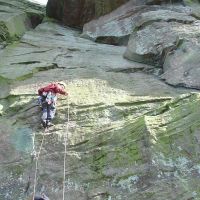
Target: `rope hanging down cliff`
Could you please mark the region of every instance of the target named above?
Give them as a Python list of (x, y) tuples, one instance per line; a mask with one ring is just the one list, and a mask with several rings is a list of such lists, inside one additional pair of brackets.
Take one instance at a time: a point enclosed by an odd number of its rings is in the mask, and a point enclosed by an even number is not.
[[(40, 145), (38, 153), (36, 151), (36, 155), (35, 170), (34, 179), (33, 192), (33, 196), (32, 200), (36, 199), (35, 198), (36, 191), (37, 181), (37, 177), (38, 167), (38, 163), (40, 155), (43, 145), (45, 136), (45, 132), (43, 132), (42, 137), (42, 141)], [(35, 140), (35, 133), (34, 135), (34, 142)]]
[[(35, 150), (35, 135), (34, 133), (33, 140), (33, 153), (35, 156), (35, 167), (34, 180), (33, 191), (33, 195), (32, 200), (35, 200), (36, 191), (37, 181), (37, 175), (39, 168), (38, 169), (38, 164), (41, 152), (44, 142), (45, 136), (45, 132), (47, 131), (44, 131), (42, 135), (42, 140), (39, 149), (38, 154)], [(68, 134), (69, 124), (69, 98), (68, 96), (67, 103), (67, 121), (66, 132), (64, 132), (64, 158), (63, 175), (63, 200), (65, 200), (65, 185), (66, 167), (66, 163), (67, 147)]]
[(67, 111), (67, 123), (66, 132), (64, 134), (64, 144), (65, 148), (64, 153), (64, 161), (63, 165), (64, 163), (63, 170), (63, 200), (65, 200), (65, 184), (66, 168), (66, 162), (67, 146), (68, 137), (69, 123), (69, 97), (68, 95), (67, 106), (68, 104)]

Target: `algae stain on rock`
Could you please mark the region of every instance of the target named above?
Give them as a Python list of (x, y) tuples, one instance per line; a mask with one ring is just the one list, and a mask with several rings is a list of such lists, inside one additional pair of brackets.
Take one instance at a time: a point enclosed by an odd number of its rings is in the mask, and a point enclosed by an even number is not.
[(26, 127), (21, 127), (23, 128), (17, 128), (11, 136), (10, 135), (12, 143), (16, 149), (17, 150), (22, 152), (29, 153), (31, 152), (33, 148), (32, 135), (32, 131), (31, 129)]

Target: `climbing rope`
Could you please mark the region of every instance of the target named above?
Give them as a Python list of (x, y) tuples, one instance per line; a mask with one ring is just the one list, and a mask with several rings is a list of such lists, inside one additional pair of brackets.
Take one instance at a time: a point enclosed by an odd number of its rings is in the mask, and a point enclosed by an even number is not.
[[(40, 145), (38, 153), (36, 151), (35, 154), (36, 156), (35, 167), (34, 182), (33, 188), (34, 186), (33, 191), (33, 196), (32, 200), (34, 200), (35, 195), (36, 193), (37, 179), (38, 165), (38, 163), (41, 151), (43, 146), (45, 135), (45, 134), (43, 131), (42, 137), (42, 141)], [(35, 133), (33, 138), (34, 144), (35, 142)], [(35, 149), (34, 150), (35, 152)]]
[[(35, 138), (36, 136), (34, 132), (33, 139), (33, 146), (32, 157), (35, 156), (35, 170), (34, 179), (33, 192), (33, 196), (32, 200), (34, 200), (34, 198), (36, 194), (37, 179), (38, 167), (38, 163), (40, 156), (44, 141), (45, 137), (45, 130), (42, 135), (42, 140), (39, 149), (38, 153), (36, 152), (35, 147)], [(67, 146), (68, 135), (69, 123), (69, 96), (67, 99), (67, 121), (66, 132), (64, 134), (64, 148), (65, 146), (64, 153), (64, 158), (63, 175), (63, 200), (65, 200), (65, 181), (66, 172), (65, 174), (66, 168), (66, 162)]]
[(67, 102), (67, 121), (66, 132), (64, 134), (64, 149), (65, 147), (64, 152), (64, 162), (63, 166), (64, 164), (63, 169), (63, 200), (65, 200), (65, 183), (66, 179), (65, 181), (66, 171), (66, 162), (67, 146), (68, 135), (69, 123), (69, 97), (68, 95)]

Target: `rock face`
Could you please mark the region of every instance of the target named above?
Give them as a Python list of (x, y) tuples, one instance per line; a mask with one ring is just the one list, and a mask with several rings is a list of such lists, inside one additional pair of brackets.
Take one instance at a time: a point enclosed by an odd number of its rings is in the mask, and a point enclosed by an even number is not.
[[(182, 2), (172, 2), (175, 4), (167, 4), (167, 1), (162, 3), (161, 5), (155, 5), (160, 3), (155, 1), (150, 2), (138, 1), (130, 1), (125, 4), (121, 6), (117, 9), (110, 13), (97, 19), (91, 21), (85, 24), (83, 28), (83, 32), (82, 37), (98, 42), (117, 45), (127, 45), (130, 36), (135, 28), (138, 28), (143, 25), (150, 23), (154, 21), (177, 21), (189, 23), (193, 22), (195, 19), (189, 16), (188, 15), (190, 9), (180, 4)], [(134, 47), (135, 45), (131, 44), (129, 45)], [(133, 39), (135, 42), (135, 38), (133, 35)]]
[[(83, 1), (75, 0), (77, 1), (65, 0), (56, 1), (54, 0), (49, 0), (47, 7), (47, 15), (61, 21), (66, 25), (77, 27), (82, 27), (84, 24), (82, 37), (98, 42), (116, 45), (127, 45), (129, 37), (137, 20), (136, 14), (141, 13), (152, 10), (160, 9), (160, 7), (152, 5), (170, 5), (180, 3), (184, 3), (180, 0), (174, 1), (173, 2), (168, 0), (164, 1), (148, 1), (144, 0), (140, 1), (136, 0), (106, 1), (102, 0), (88, 1)], [(115, 8), (120, 7), (117, 9)], [(115, 10), (112, 12), (110, 11)]]
[(93, 40), (94, 41), (99, 42), (116, 45), (127, 45), (129, 37), (132, 32), (133, 27), (135, 22), (133, 19), (136, 13), (141, 12), (146, 8), (147, 8), (142, 1), (138, 2), (133, 1), (129, 1), (129, 2), (123, 5), (111, 13), (85, 24), (83, 28), (83, 30), (82, 37)]
[[(124, 59), (122, 55), (126, 48), (102, 44), (98, 44), (80, 37), (80, 32), (51, 22), (44, 22), (32, 30), (26, 32), (20, 40), (9, 45), (0, 51), (0, 167), (0, 199), (9, 200), (25, 200), (32, 199), (36, 160), (31, 156), (39, 150), (42, 142), (41, 154), (39, 158), (37, 175), (36, 194), (44, 192), (51, 199), (62, 199), (64, 148), (64, 138), (67, 138), (65, 189), (65, 199), (74, 200), (123, 200), (159, 200), (174, 199), (179, 200), (200, 199), (199, 185), (200, 181), (200, 162), (199, 158), (200, 146), (200, 95), (189, 89), (175, 88), (166, 84), (155, 76), (158, 72), (155, 66), (137, 63)], [(38, 88), (47, 84), (59, 80), (63, 81), (67, 84), (68, 98), (60, 95), (57, 106), (57, 115), (53, 121), (55, 125), (45, 135), (42, 143), (44, 130), (40, 126), (41, 109), (36, 105)], [(180, 59), (184, 66), (199, 64), (193, 58), (198, 45), (197, 40), (179, 40), (177, 47), (182, 50), (169, 55), (165, 60), (164, 65), (165, 77), (169, 76), (171, 71), (175, 74), (175, 67), (174, 56)], [(182, 56), (185, 52), (189, 52), (187, 60)], [(188, 73), (188, 78), (195, 73), (195, 70)], [(181, 67), (178, 78), (182, 79)], [(193, 34), (195, 39), (197, 33), (190, 29)], [(184, 25), (190, 26), (194, 21), (190, 22)], [(183, 16), (178, 20), (185, 20)], [(178, 22), (174, 22), (175, 29)], [(67, 124), (69, 112), (69, 123)]]
[[(156, 11), (149, 11), (138, 15), (132, 34), (129, 40), (127, 49), (124, 55), (124, 57), (137, 62), (149, 64), (155, 66), (161, 67), (164, 73), (162, 77), (166, 82), (170, 84), (183, 86), (193, 88), (199, 89), (200, 86), (197, 78), (199, 69), (197, 52), (199, 51), (199, 43), (198, 39), (200, 32), (200, 23), (197, 10), (200, 6), (198, 4), (195, 9), (187, 7), (182, 7), (185, 8), (181, 11), (180, 7), (174, 6), (173, 10), (166, 10), (160, 9)], [(189, 51), (190, 56), (187, 55)], [(189, 70), (191, 73), (189, 76)]]
[(162, 78), (168, 83), (172, 85), (178, 86), (182, 86), (186, 87), (199, 89), (200, 87), (199, 77), (200, 75), (200, 59), (198, 55), (199, 55), (200, 49), (200, 44), (198, 39), (190, 39), (189, 41), (185, 40), (181, 43), (178, 49), (167, 56), (165, 60), (163, 68), (164, 73), (162, 74)]
[(171, 3), (169, 4), (178, 3), (184, 3), (183, 0), (146, 0), (146, 4), (149, 5), (153, 5), (157, 4), (158, 5), (164, 4), (168, 4)]
[[(140, 62), (148, 63), (154, 65), (162, 66), (165, 58), (166, 52), (173, 48), (175, 49), (178, 44), (181, 37), (187, 36), (191, 34), (192, 35), (198, 35), (199, 33), (198, 29), (195, 23), (193, 23), (197, 20), (193, 17), (189, 16), (185, 13), (179, 13), (174, 11), (166, 10), (159, 10), (155, 11), (151, 11), (143, 13), (139, 16), (136, 24), (134, 28), (133, 34), (131, 35), (127, 49), (124, 56), (129, 59)], [(191, 29), (196, 32), (190, 32)]]
[(118, 7), (124, 3), (128, 1), (129, 0), (49, 0), (47, 6), (47, 14), (48, 16), (56, 19), (63, 22), (66, 25), (78, 27), (82, 27), (84, 23), (88, 22), (93, 19), (106, 14), (110, 12)]
[[(123, 199), (132, 200), (149, 198), (154, 199), (179, 199), (179, 197), (191, 198), (199, 195), (197, 186), (199, 182), (198, 162), (195, 162), (198, 142), (190, 148), (191, 143), (198, 135), (199, 95), (195, 94), (184, 95), (179, 97), (179, 94), (189, 92), (182, 89), (174, 89), (158, 80), (148, 73), (153, 70), (151, 66), (130, 62), (122, 58), (125, 47), (115, 47), (101, 44), (97, 44), (79, 37), (79, 33), (52, 23), (45, 23), (40, 25), (33, 31), (26, 33), (18, 44), (10, 45), (1, 52), (0, 72), (1, 76), (3, 91), (0, 102), (2, 115), (0, 122), (1, 134), (0, 146), (1, 150), (0, 165), (1, 179), (0, 198), (10, 200), (14, 198), (21, 199), (26, 199), (30, 197), (33, 191), (33, 181), (35, 169), (35, 160), (31, 161), (30, 155), (33, 149), (38, 150), (42, 137), (42, 131), (39, 125), (40, 111), (35, 105), (37, 88), (52, 81), (63, 80), (67, 83), (67, 89), (69, 93), (70, 119), (67, 145), (66, 188), (66, 199)], [(52, 199), (62, 199), (63, 161), (63, 137), (66, 132), (67, 110), (68, 106), (66, 97), (60, 97), (58, 104), (58, 114), (54, 121), (55, 125), (46, 136), (39, 161), (37, 193), (44, 191)], [(188, 131), (192, 131), (188, 140)], [(171, 185), (176, 186), (177, 192)], [(33, 135), (36, 136), (33, 144)], [(187, 181), (187, 188), (184, 181)]]
[(0, 0), (0, 9), (1, 7), (0, 14), (0, 49), (4, 47), (8, 41), (15, 40), (25, 33), (25, 31), (32, 29), (30, 28), (34, 28), (40, 23), (41, 23), (44, 16), (44, 8), (43, 8), (38, 5), (32, 4), (24, 0), (16, 1), (18, 0), (10, 1)]

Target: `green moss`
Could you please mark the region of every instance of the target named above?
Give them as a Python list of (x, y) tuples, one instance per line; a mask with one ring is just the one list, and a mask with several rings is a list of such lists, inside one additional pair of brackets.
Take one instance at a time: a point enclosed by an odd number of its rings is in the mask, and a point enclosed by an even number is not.
[[(5, 13), (11, 13), (7, 18), (5, 21), (4, 18), (0, 22), (0, 42), (5, 41), (9, 43), (11, 43), (14, 41), (19, 40), (19, 39), (25, 32), (31, 28), (35, 28), (37, 26), (36, 25), (40, 24), (43, 18), (44, 14), (44, 8), (35, 5), (30, 3), (27, 3), (24, 1), (16, 5), (17, 2), (8, 2), (10, 3), (4, 2), (0, 2), (2, 9), (5, 7), (6, 12), (9, 6), (9, 10)], [(19, 10), (21, 10), (24, 12), (19, 12)]]
[(19, 111), (22, 112), (27, 109), (27, 105), (29, 108), (28, 104), (29, 105), (31, 101), (34, 97), (35, 96), (29, 95), (10, 95), (3, 99), (4, 106), (5, 105), (6, 105), (6, 109), (4, 109), (4, 113), (2, 113), (6, 116), (7, 114), (8, 116), (11, 115), (18, 113)]
[(106, 159), (107, 153), (103, 151), (100, 151), (96, 153), (92, 156), (91, 166), (90, 164), (92, 170), (99, 173), (99, 175), (102, 175), (102, 171), (104, 167), (106, 164)]
[(155, 192), (151, 191), (153, 192), (145, 192), (144, 196), (145, 198), (146, 199), (147, 199), (151, 198), (155, 196)]
[(0, 22), (0, 42), (5, 41), (7, 41), (9, 39), (9, 35), (8, 28), (6, 26), (4, 22)]
[(162, 152), (163, 155), (167, 157), (172, 156), (170, 157), (175, 158), (181, 155), (184, 157), (191, 159), (195, 159), (197, 144), (195, 144), (195, 137), (194, 135), (196, 131), (200, 129), (200, 117), (199, 119), (200, 113), (200, 96), (197, 94), (189, 94), (191, 95), (186, 95), (178, 99), (178, 98), (168, 103), (162, 108), (157, 109), (160, 111), (155, 115), (146, 117), (148, 129), (150, 133), (151, 137), (151, 143), (154, 148), (155, 152)]
[(199, 3), (199, 0), (184, 0), (184, 3), (187, 5), (191, 5), (195, 3)]
[(42, 23), (49, 22), (53, 23), (57, 23), (58, 21), (56, 19), (48, 17), (49, 16), (45, 16), (43, 19)]
[(137, 164), (146, 162), (146, 158), (143, 158), (141, 147), (141, 145), (139, 141), (144, 139), (147, 133), (144, 121), (144, 118), (140, 118), (132, 123), (130, 122), (122, 129), (115, 131), (111, 131), (111, 133), (105, 132), (105, 136), (102, 132), (99, 137), (95, 138), (95, 141), (91, 140), (82, 145), (87, 145), (87, 149), (92, 149), (97, 148), (98, 150), (93, 152), (91, 156), (87, 158), (84, 162), (91, 166), (92, 171), (98, 172), (98, 177), (106, 178), (103, 171), (106, 167), (119, 168), (127, 166), (131, 166), (137, 163)]
[(19, 164), (17, 165), (9, 165), (6, 167), (6, 171), (9, 173), (11, 173), (16, 176), (21, 176), (19, 175), (23, 174), (25, 167), (25, 166)]

